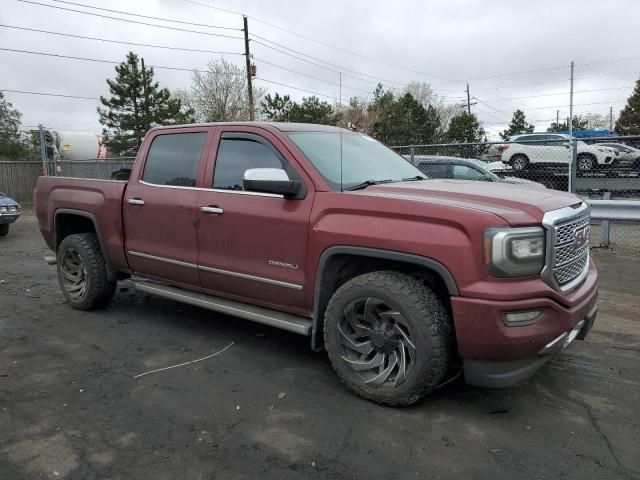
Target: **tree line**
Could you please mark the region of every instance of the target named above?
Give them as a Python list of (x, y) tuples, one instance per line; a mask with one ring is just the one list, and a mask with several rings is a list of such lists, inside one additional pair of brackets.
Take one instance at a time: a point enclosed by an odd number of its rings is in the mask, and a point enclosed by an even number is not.
[[(124, 61), (115, 68), (115, 78), (106, 80), (110, 95), (100, 97), (100, 105), (97, 109), (99, 121), (103, 128), (103, 141), (113, 156), (135, 155), (147, 131), (154, 126), (191, 123), (248, 120), (252, 113), (257, 119), (280, 122), (300, 122), (342, 126), (366, 133), (389, 145), (401, 145), (447, 143), (479, 143), (487, 141), (486, 133), (476, 115), (460, 103), (448, 103), (425, 82), (411, 82), (402, 90), (386, 89), (379, 83), (369, 98), (353, 97), (346, 102), (328, 102), (315, 96), (303, 97), (301, 101), (295, 101), (289, 95), (271, 94), (262, 88), (254, 88), (255, 112), (249, 112), (245, 70), (223, 59), (209, 62), (206, 71), (194, 71), (190, 89), (171, 91), (154, 80), (154, 69), (144, 65), (144, 61), (131, 51)], [(0, 156), (8, 158), (38, 158), (37, 140), (21, 131), (20, 124), (21, 115), (0, 93)], [(615, 132), (622, 135), (640, 135), (640, 80), (637, 80), (633, 93), (616, 121)], [(499, 136), (506, 141), (517, 133), (528, 133), (534, 131), (534, 125), (528, 122), (524, 112), (518, 109), (514, 112), (510, 124)], [(573, 130), (608, 127), (608, 117), (596, 113), (573, 117)], [(547, 131), (567, 131), (567, 121), (551, 123)]]

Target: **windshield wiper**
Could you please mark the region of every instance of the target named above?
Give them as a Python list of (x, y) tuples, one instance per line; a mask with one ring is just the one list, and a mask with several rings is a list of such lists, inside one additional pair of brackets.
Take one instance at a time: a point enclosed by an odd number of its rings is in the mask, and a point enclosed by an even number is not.
[(394, 181), (395, 180), (390, 179), (386, 179), (384, 180), (367, 180), (361, 183), (342, 189), (345, 191), (351, 191), (363, 189), (369, 186), (386, 183), (390, 183)]
[(405, 178), (402, 179), (402, 181), (416, 181), (425, 180), (428, 178), (426, 177), (421, 175), (417, 175), (417, 176)]

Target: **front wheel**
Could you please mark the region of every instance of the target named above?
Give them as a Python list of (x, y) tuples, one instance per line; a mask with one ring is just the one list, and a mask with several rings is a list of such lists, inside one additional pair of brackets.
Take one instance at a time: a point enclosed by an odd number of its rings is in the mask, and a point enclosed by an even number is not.
[(0, 227), (0, 236), (6, 236), (9, 232), (9, 224), (1, 224)]
[(362, 397), (377, 403), (394, 406), (412, 404), (431, 391), (443, 378), (447, 372), (451, 337), (451, 328), (446, 310), (438, 297), (418, 279), (397, 272), (387, 271), (377, 271), (355, 277), (339, 288), (332, 297), (325, 313), (324, 337), (326, 350), (333, 367), (343, 382), (353, 391)]
[(57, 253), (57, 267), (59, 283), (63, 293), (70, 305), (77, 309), (88, 310), (100, 308), (106, 305), (114, 296), (117, 282), (108, 279), (106, 263), (96, 235), (92, 233), (82, 233), (67, 236), (62, 240)]

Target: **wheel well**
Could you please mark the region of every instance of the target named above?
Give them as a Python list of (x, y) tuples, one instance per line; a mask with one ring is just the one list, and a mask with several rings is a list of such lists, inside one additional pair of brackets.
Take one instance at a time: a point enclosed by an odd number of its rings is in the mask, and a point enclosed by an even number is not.
[(442, 302), (451, 318), (452, 314), (449, 290), (445, 281), (438, 272), (425, 266), (409, 262), (354, 254), (333, 254), (324, 264), (320, 284), (315, 286), (315, 291), (318, 296), (314, 313), (315, 326), (314, 337), (312, 341), (314, 350), (319, 350), (323, 349), (322, 338), (322, 331), (324, 320), (324, 313), (331, 297), (338, 288), (354, 277), (371, 272), (384, 270), (401, 272), (419, 279), (432, 289)]
[(63, 213), (57, 215), (55, 218), (55, 228), (56, 250), (64, 238), (70, 235), (80, 233), (97, 233), (95, 226), (91, 218), (75, 214)]
[(525, 159), (528, 163), (529, 160), (527, 155), (522, 153), (515, 153), (510, 159), (510, 161), (512, 161), (517, 158), (521, 158)]
[(577, 158), (584, 157), (589, 157), (591, 160), (596, 161), (598, 161), (597, 160), (596, 156), (592, 153), (586, 152), (584, 152), (577, 155)]

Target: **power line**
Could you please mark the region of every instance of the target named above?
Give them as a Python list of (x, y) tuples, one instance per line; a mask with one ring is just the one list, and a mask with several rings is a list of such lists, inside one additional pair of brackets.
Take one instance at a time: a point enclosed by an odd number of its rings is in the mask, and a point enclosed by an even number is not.
[(53, 35), (90, 40), (111, 43), (137, 46), (173, 50), (200, 53), (204, 53), (226, 55), (243, 55), (242, 53), (234, 52), (215, 51), (209, 50), (185, 48), (181, 47), (176, 47), (161, 45), (124, 41), (87, 36), (38, 29), (2, 24), (0, 24), (0, 27), (5, 28), (42, 33)]
[(43, 96), (47, 96), (67, 98), (87, 100), (100, 100), (96, 97), (89, 97), (72, 95), (60, 94), (45, 92), (39, 92), (18, 90), (4, 89), (0, 88), (0, 91), (13, 93), (34, 95)]
[[(0, 51), (6, 51), (10, 52), (44, 56), (67, 59), (92, 62), (118, 65), (122, 63), (121, 61), (114, 61), (99, 59), (84, 57), (71, 56), (46, 52), (42, 52), (26, 50), (6, 48), (0, 47)], [(168, 66), (148, 65), (152, 68), (177, 71), (182, 71), (202, 73), (206, 71), (193, 68), (187, 68)], [(233, 76), (238, 75), (244, 76), (244, 73), (226, 73), (225, 75)]]
[[(299, 37), (318, 44), (368, 60), (412, 73), (453, 83), (464, 83), (460, 81), (452, 80), (435, 75), (417, 71), (398, 65), (340, 47), (288, 29), (255, 17), (247, 15), (255, 21)], [(246, 15), (240, 12), (221, 8), (205, 4), (191, 0), (182, 0), (186, 2), (208, 8), (222, 11), (239, 15)], [(269, 40), (262, 37), (263, 40), (268, 41)], [(257, 38), (262, 38), (255, 35), (253, 35)]]
[(140, 14), (129, 12), (98, 7), (64, 0), (49, 0), (54, 2), (87, 8), (97, 10), (143, 18), (168, 22), (193, 26), (205, 27), (209, 28), (240, 31), (243, 29), (231, 27), (211, 25), (171, 19), (161, 17), (157, 17)]
[[(340, 83), (333, 82), (326, 80), (291, 69), (269, 62), (265, 60), (254, 57), (254, 60), (289, 72), (319, 81), (336, 86), (340, 86)], [(348, 86), (343, 84), (341, 87), (369, 94), (372, 93), (369, 91)]]
[(15, 0), (22, 3), (47, 7), (55, 9), (68, 11), (81, 14), (114, 20), (159, 28), (171, 30), (198, 34), (210, 36), (241, 40), (241, 37), (229, 35), (181, 28), (144, 22), (105, 15), (101, 14), (83, 11), (55, 5), (50, 5), (30, 0)]
[(334, 98), (336, 97), (332, 95), (328, 95), (313, 91), (304, 89), (281, 83), (260, 77), (254, 77), (254, 80), (258, 80), (269, 83), (274, 84), (285, 87), (290, 88), (312, 94), (328, 98)]
[[(317, 58), (297, 51), (290, 48), (274, 42), (266, 41), (302, 56), (330, 66), (335, 68), (330, 68), (307, 60), (272, 46), (254, 38), (253, 42), (283, 54), (297, 59), (337, 73), (341, 73), (345, 76), (370, 83), (379, 83), (396, 84), (402, 87), (407, 86), (402, 83), (384, 79), (361, 73)], [(344, 73), (346, 71), (358, 75), (371, 78), (373, 80), (368, 80)], [(260, 37), (254, 34), (253, 37), (262, 39), (264, 37)]]

